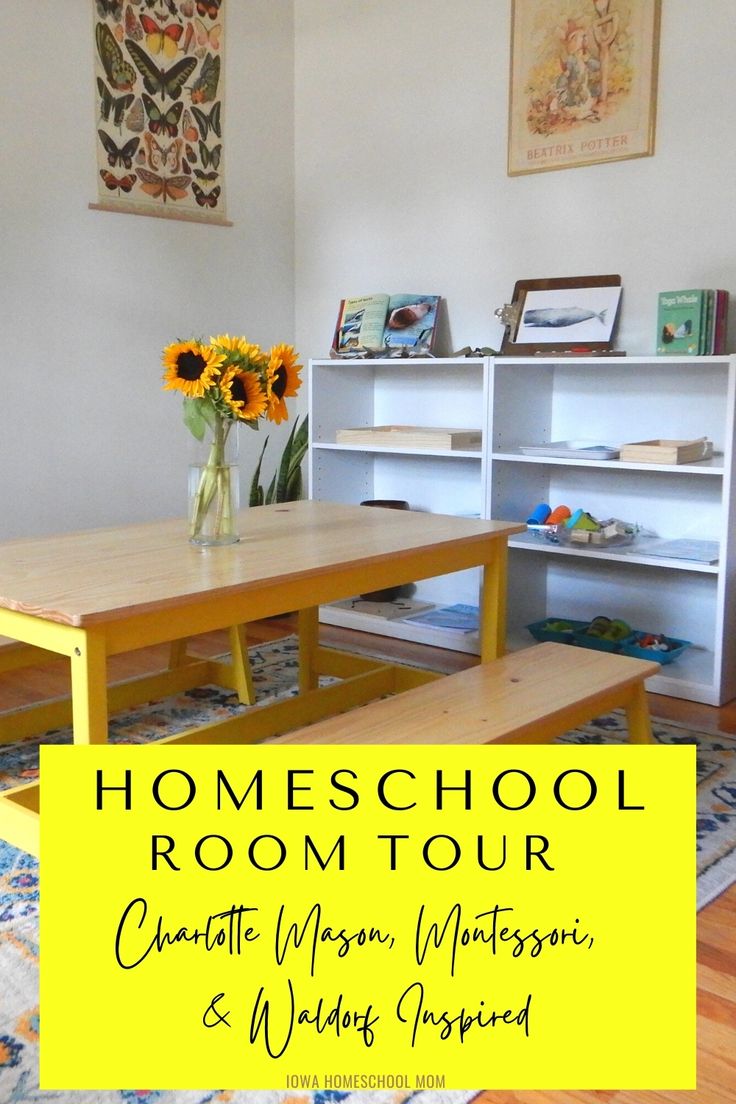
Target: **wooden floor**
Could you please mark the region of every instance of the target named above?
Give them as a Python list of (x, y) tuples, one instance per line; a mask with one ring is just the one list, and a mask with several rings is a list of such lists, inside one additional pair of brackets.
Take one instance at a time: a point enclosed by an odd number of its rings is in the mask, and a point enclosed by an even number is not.
[[(736, 1104), (736, 885), (698, 914), (698, 1090), (690, 1092), (582, 1091), (484, 1091), (476, 1104)], [(358, 649), (373, 646), (384, 654), (445, 671), (459, 670), (474, 661), (466, 655), (322, 626), (322, 641)], [(0, 711), (13, 708), (68, 692), (67, 661), (60, 661), (42, 668), (11, 672), (0, 676)], [(652, 715), (681, 723), (736, 734), (736, 701), (719, 709), (659, 696), (649, 696)], [(169, 650), (164, 646), (113, 658), (110, 662), (110, 679), (128, 678), (165, 665)], [(249, 643), (258, 644), (293, 631), (294, 620), (285, 618), (248, 626)], [(227, 635), (212, 633), (193, 641), (191, 651), (205, 656), (227, 651)], [(633, 1045), (646, 1045), (646, 1040), (632, 1040)]]

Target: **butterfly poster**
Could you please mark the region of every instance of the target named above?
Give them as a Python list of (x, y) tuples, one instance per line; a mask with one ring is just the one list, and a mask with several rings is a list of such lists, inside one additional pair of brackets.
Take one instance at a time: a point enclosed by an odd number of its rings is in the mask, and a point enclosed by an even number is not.
[(94, 208), (231, 225), (225, 215), (223, 108), (224, 0), (91, 0), (93, 20), (95, 115), (98, 202), (90, 204)]

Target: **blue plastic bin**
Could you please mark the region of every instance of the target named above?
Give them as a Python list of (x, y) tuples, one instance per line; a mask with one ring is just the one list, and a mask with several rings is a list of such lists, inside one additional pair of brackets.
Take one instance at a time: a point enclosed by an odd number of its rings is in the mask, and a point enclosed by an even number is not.
[(581, 630), (574, 632), (574, 642), (580, 646), (590, 649), (611, 653), (622, 653), (627, 646), (634, 640), (634, 633), (616, 641), (606, 639), (586, 633), (584, 630), (588, 623)]
[(655, 649), (638, 646), (637, 641), (650, 634), (640, 631), (635, 631), (632, 637), (622, 649), (623, 654), (636, 658), (652, 660), (664, 665), (674, 662), (692, 642), (664, 636), (664, 638), (670, 646), (670, 651), (660, 651)]
[[(552, 616), (525, 626), (537, 641), (544, 642), (575, 643), (574, 636), (575, 631), (584, 627), (590, 622), (575, 620), (565, 617), (556, 617)], [(550, 623), (554, 623), (559, 621), (564, 621), (570, 625), (570, 629), (564, 632), (546, 628)]]

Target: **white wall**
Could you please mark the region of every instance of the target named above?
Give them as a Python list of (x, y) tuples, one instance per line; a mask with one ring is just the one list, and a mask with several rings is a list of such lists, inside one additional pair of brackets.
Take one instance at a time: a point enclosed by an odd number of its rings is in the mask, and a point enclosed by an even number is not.
[[(90, 211), (87, 202), (96, 199), (92, 0), (34, 0), (22, 7), (0, 4), (7, 116), (0, 146), (0, 218), (2, 373), (0, 413), (0, 539), (157, 517), (183, 515), (188, 435), (181, 424), (178, 397), (160, 390), (160, 349), (174, 337), (230, 329), (265, 344), (295, 338), (304, 358), (327, 353), (341, 296), (379, 290), (438, 291), (447, 298), (453, 346), (499, 343), (501, 332), (491, 312), (508, 299), (517, 278), (620, 271), (625, 291), (619, 343), (633, 353), (652, 350), (656, 291), (671, 286), (724, 286), (736, 294), (736, 257), (733, 206), (736, 153), (730, 112), (736, 97), (731, 0), (711, 0), (694, 15), (689, 0), (664, 0), (656, 156), (509, 179), (505, 171), (510, 2), (492, 0), (228, 0), (226, 144), (229, 229)], [(245, 477), (254, 461), (263, 433), (246, 433)]]
[[(329, 349), (340, 297), (380, 291), (436, 292), (447, 298), (453, 348), (500, 343), (502, 331), (493, 317), (494, 308), (509, 300), (516, 279), (614, 272), (622, 274), (624, 293), (618, 345), (632, 353), (653, 352), (657, 291), (672, 287), (728, 287), (736, 300), (736, 240), (734, 206), (736, 159), (732, 115), (736, 94), (736, 68), (733, 63), (735, 19), (732, 0), (712, 0), (696, 9), (689, 0), (663, 0), (656, 152), (652, 157), (510, 178), (506, 173), (510, 1), (500, 0), (296, 0), (296, 174), (297, 340), (306, 355), (323, 356)], [(732, 347), (736, 348), (736, 316), (731, 312)]]
[[(293, 17), (291, 0), (230, 0), (227, 17), (225, 146), (230, 228), (90, 211), (87, 202), (96, 200), (95, 140), (97, 101), (93, 73), (93, 0), (34, 0), (19, 7), (6, 1), (0, 5), (0, 37), (3, 41), (5, 122), (0, 149), (0, 254), (2, 258), (0, 446), (0, 539), (185, 514), (189, 435), (181, 423), (180, 397), (161, 390), (160, 349), (178, 336), (237, 331), (262, 344), (293, 340)], [(252, 466), (264, 429), (258, 434), (240, 431), (247, 444), (243, 468)], [(277, 451), (275, 435), (268, 450)]]

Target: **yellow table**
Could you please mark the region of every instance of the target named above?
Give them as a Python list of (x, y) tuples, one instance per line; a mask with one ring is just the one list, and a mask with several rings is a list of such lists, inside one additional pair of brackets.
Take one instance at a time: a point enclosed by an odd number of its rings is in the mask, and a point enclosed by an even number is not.
[[(482, 662), (504, 653), (507, 537), (525, 528), (519, 524), (305, 501), (250, 509), (242, 519), (239, 544), (202, 550), (188, 543), (180, 519), (0, 544), (0, 634), (55, 655), (70, 657), (74, 742), (106, 742), (109, 704), (116, 708), (133, 699), (128, 686), (122, 694), (107, 685), (107, 656), (299, 610), (300, 690), (298, 697), (168, 738), (168, 742), (248, 742), (310, 723), (384, 694), (406, 689), (437, 676), (320, 647), (318, 641), (318, 605), (366, 591), (480, 566), (482, 570), (480, 630)], [(245, 636), (240, 629), (230, 630), (234, 661), (227, 670), (210, 661), (190, 661), (182, 649), (164, 677), (147, 681), (147, 697), (211, 681), (234, 687), (246, 698)], [(39, 786), (35, 783), (0, 792), (0, 837), (37, 854)], [(319, 690), (318, 675), (334, 674), (344, 681)]]

